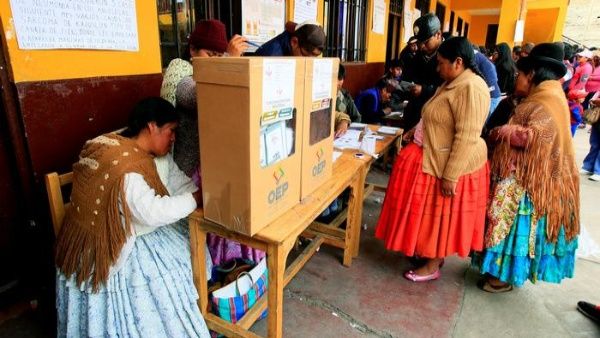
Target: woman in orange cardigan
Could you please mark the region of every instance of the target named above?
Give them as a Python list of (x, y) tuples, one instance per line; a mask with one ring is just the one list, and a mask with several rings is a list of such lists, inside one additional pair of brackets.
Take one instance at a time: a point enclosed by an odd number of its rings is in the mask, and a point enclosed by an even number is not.
[(488, 88), (474, 64), (474, 53), (469, 41), (462, 37), (456, 37), (443, 42), (438, 51), (438, 71), (445, 82), (423, 108), (421, 121), (415, 128), (414, 141), (401, 151), (394, 165), (376, 232), (376, 237), (383, 240), (387, 249), (402, 252), (408, 256), (414, 256), (427, 259), (424, 265), (405, 273), (404, 277), (415, 282), (422, 282), (439, 278), (444, 257), (455, 254), (465, 258), (473, 250), (482, 250), (487, 197), (489, 190), (489, 169), (486, 144), (480, 136), (490, 105), (490, 96)]

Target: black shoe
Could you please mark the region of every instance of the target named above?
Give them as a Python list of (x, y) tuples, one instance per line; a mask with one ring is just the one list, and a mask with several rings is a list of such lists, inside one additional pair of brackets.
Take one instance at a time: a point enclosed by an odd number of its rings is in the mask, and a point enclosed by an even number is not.
[(583, 314), (589, 318), (597, 322), (598, 323), (600, 323), (600, 307), (597, 306), (593, 304), (583, 301), (579, 301), (577, 304), (577, 309)]

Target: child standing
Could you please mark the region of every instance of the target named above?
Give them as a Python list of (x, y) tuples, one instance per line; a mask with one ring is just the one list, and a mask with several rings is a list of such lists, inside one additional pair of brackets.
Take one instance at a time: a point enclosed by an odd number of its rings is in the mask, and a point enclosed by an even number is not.
[(584, 101), (587, 94), (585, 91), (571, 90), (567, 95), (570, 113), (570, 122), (572, 137), (575, 133), (579, 124), (583, 122), (583, 110), (582, 102)]

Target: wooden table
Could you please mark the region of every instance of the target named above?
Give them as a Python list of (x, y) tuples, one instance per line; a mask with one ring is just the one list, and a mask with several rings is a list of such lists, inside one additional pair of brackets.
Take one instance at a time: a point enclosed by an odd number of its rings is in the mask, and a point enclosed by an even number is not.
[[(193, 273), (195, 285), (199, 293), (199, 308), (209, 328), (227, 336), (238, 337), (258, 337), (248, 330), (268, 306), (267, 324), (269, 337), (283, 337), (283, 289), (314, 254), (322, 244), (328, 244), (344, 249), (343, 264), (350, 267), (353, 258), (357, 256), (361, 229), (362, 209), (366, 174), (372, 161), (370, 155), (359, 159), (354, 156), (355, 151), (345, 151), (333, 165), (333, 176), (318, 189), (293, 208), (268, 225), (253, 236), (236, 233), (203, 218), (203, 211), (199, 208), (191, 214), (189, 218)], [(268, 294), (257, 302), (236, 325), (225, 321), (208, 311), (208, 299), (205, 257), (206, 235), (209, 232), (267, 252), (268, 280)], [(347, 189), (351, 190), (348, 204), (346, 229), (334, 229), (313, 227), (313, 222), (330, 203)], [(308, 235), (314, 239), (286, 269), (286, 258), (300, 235)], [(377, 142), (377, 151), (388, 149), (399, 135), (386, 137), (383, 141)]]
[[(325, 223), (314, 221), (311, 225), (302, 235), (305, 237), (313, 238), (317, 236), (322, 236), (327, 244), (341, 248), (345, 245), (344, 238), (345, 231), (339, 227), (347, 220), (349, 212), (349, 208), (342, 210), (331, 222)], [(395, 135), (378, 134), (385, 137), (383, 140), (378, 140), (376, 146), (376, 154), (383, 157), (384, 166), (388, 161), (387, 156), (392, 149), (400, 149), (401, 145), (401, 138), (403, 131), (401, 130)], [(378, 185), (373, 183), (366, 183), (362, 195), (363, 200), (367, 197), (374, 191), (381, 191), (385, 192), (387, 186)], [(356, 250), (355, 255), (358, 255), (360, 236), (360, 231), (358, 236), (354, 237), (355, 242), (352, 247)], [(371, 165), (376, 159), (370, 156), (366, 169), (366, 174), (370, 169)], [(362, 151), (353, 149), (348, 149), (343, 152), (352, 155)], [(380, 127), (376, 125), (368, 125), (371, 130), (376, 132)], [(343, 261), (344, 266), (350, 266), (351, 262)]]

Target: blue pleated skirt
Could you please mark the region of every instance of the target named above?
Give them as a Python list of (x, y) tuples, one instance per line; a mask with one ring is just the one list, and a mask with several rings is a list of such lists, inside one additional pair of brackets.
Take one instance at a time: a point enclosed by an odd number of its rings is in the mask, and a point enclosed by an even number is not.
[(57, 272), (56, 296), (58, 317), (58, 337), (210, 337), (207, 327), (197, 305), (198, 294), (193, 282), (190, 255), (189, 228), (185, 219), (174, 224), (162, 227), (154, 232), (137, 237), (134, 248), (121, 269), (110, 278), (97, 293), (93, 293), (89, 285), (77, 286), (73, 278), (67, 279), (62, 273)]
[[(558, 283), (565, 278), (572, 278), (574, 274), (575, 258), (575, 253), (578, 243), (577, 238), (567, 242), (563, 226), (561, 228), (556, 243), (549, 243), (546, 238), (546, 216), (541, 217), (536, 224), (531, 224), (534, 207), (526, 193), (520, 201), (517, 215), (508, 235), (503, 240), (493, 247), (486, 248), (482, 255), (475, 257), (474, 264), (479, 268), (481, 273), (487, 273), (505, 282), (521, 287), (527, 279), (534, 283), (540, 280), (545, 282)], [(529, 235), (531, 226), (536, 226), (534, 257), (529, 256)]]

